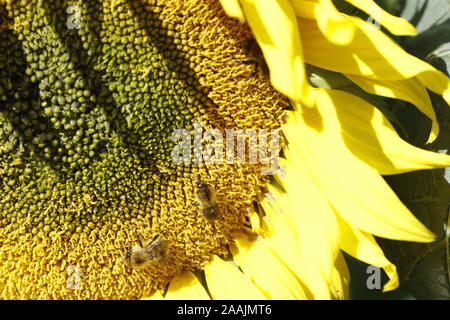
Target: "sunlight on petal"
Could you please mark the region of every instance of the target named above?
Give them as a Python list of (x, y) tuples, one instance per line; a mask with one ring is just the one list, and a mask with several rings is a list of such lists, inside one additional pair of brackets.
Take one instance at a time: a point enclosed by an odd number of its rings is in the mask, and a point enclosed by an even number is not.
[(320, 125), (321, 116), (308, 109), (301, 114), (297, 112), (289, 112), (288, 123), (283, 126), (283, 131), (290, 143), (288, 152), (294, 152), (302, 162), (316, 184), (321, 186), (321, 191), (344, 218), (355, 227), (385, 238), (424, 242), (434, 241), (434, 235), (418, 221), (400, 201), (393, 191), (376, 171), (364, 162), (356, 158), (347, 148), (342, 145), (330, 143), (331, 140), (309, 125)]
[(205, 275), (209, 291), (213, 300), (265, 300), (265, 296), (259, 291), (251, 281), (246, 278), (244, 274), (235, 267), (214, 255), (212, 261), (205, 268)]
[(424, 85), (416, 78), (393, 81), (381, 81), (353, 75), (347, 75), (347, 77), (367, 92), (378, 95), (390, 98), (401, 99), (415, 105), (425, 115), (432, 120), (432, 126), (430, 135), (427, 143), (433, 142), (437, 137), (439, 133), (439, 125), (427, 91)]
[(378, 267), (383, 268), (390, 280), (385, 285), (383, 291), (390, 291), (396, 289), (399, 283), (398, 275), (395, 267), (385, 256), (383, 252), (375, 240), (373, 236), (369, 234), (351, 227), (349, 224), (340, 219), (339, 222), (342, 229), (342, 242), (341, 242), (343, 250), (352, 256), (371, 265)]
[(312, 297), (306, 294), (304, 289), (298, 278), (296, 278), (270, 248), (265, 240), (260, 240), (252, 243), (243, 237), (235, 239), (235, 245), (230, 246), (230, 250), (236, 263), (242, 270), (248, 278), (252, 280), (268, 299), (294, 300), (299, 299), (311, 299)]
[[(428, 88), (438, 94), (443, 95), (450, 104), (450, 79), (442, 73), (427, 63), (407, 53), (391, 39), (381, 31), (371, 25), (357, 18), (345, 16), (347, 23), (355, 27), (355, 34), (353, 40), (346, 45), (337, 45), (329, 40), (315, 21), (307, 19), (299, 19), (299, 25), (304, 55), (306, 62), (319, 67), (337, 72), (363, 76), (373, 79), (394, 81), (416, 77)], [(333, 52), (333, 59), (330, 59), (330, 52)]]
[(340, 251), (335, 262), (332, 274), (331, 283), (331, 290), (333, 294), (333, 298), (337, 300), (345, 300), (349, 299), (349, 292), (348, 292), (350, 280), (350, 273), (347, 264), (343, 255), (341, 251)]
[(263, 53), (270, 70), (270, 77), (272, 85), (279, 91), (294, 101), (301, 101), (306, 104), (311, 105), (310, 92), (310, 86), (307, 80), (306, 73), (304, 68), (302, 51), (299, 32), (295, 15), (289, 1), (283, 0), (284, 1), (268, 0), (263, 1), (251, 0), (242, 0), (241, 3), (248, 23)]
[(193, 273), (189, 271), (183, 271), (180, 275), (176, 276), (171, 282), (168, 289), (164, 299), (173, 300), (210, 300), (209, 295)]
[(291, 0), (292, 6), (297, 17), (299, 17), (307, 19), (315, 20), (316, 15), (315, 10), (322, 10), (321, 6), (317, 3), (313, 1), (297, 0)]
[(245, 21), (245, 17), (239, 2), (239, 0), (219, 0), (226, 14), (231, 17), (236, 18), (242, 23), (246, 22)]
[[(312, 293), (316, 299), (331, 299), (329, 285), (334, 262), (338, 252), (339, 230), (334, 213), (328, 203), (314, 183), (299, 165), (288, 160), (280, 159), (280, 165), (285, 169), (285, 179), (277, 178), (284, 189), (289, 190), (286, 194), (269, 185), (269, 190), (275, 201), (271, 202), (266, 199), (261, 203), (274, 228), (274, 233), (271, 237), (270, 242), (275, 251), (290, 267), (299, 277)], [(301, 267), (305, 265), (311, 266), (307, 268)], [(297, 181), (302, 181), (301, 185)], [(309, 228), (304, 228), (307, 224)], [(279, 232), (276, 230), (284, 230)]]
[(328, 40), (333, 43), (339, 45), (346, 45), (351, 42), (354, 38), (355, 31), (353, 26), (346, 21), (346, 17), (338, 11), (331, 0), (318, 0), (319, 4), (314, 7), (314, 15), (318, 26)]
[(318, 107), (322, 118), (324, 129), (320, 136), (331, 144), (345, 148), (358, 158), (371, 166), (383, 175), (397, 174), (417, 170), (450, 167), (450, 156), (421, 149), (414, 146), (401, 139), (390, 123), (379, 110), (361, 98), (342, 91), (334, 90), (317, 91)]
[(393, 16), (380, 7), (375, 1), (371, 0), (345, 0), (349, 3), (356, 7), (365, 12), (370, 16), (371, 16), (393, 34), (395, 35), (402, 36), (415, 35), (416, 31), (415, 27), (406, 20), (402, 18)]

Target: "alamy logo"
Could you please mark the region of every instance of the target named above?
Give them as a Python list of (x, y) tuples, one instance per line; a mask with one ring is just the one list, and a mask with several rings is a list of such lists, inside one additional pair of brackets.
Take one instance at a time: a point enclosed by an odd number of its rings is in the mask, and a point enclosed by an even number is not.
[(69, 14), (68, 18), (67, 19), (67, 25), (68, 29), (80, 29), (81, 17), (81, 11), (79, 6), (77, 5), (70, 5), (67, 9), (67, 14)]
[(82, 287), (80, 269), (78, 265), (71, 265), (66, 269), (68, 277), (67, 279), (66, 286), (69, 289), (74, 290), (78, 290), (82, 289)]
[(171, 155), (172, 160), (176, 165), (185, 164), (198, 164), (202, 163), (211, 164), (243, 164), (243, 163), (268, 165), (268, 168), (263, 168), (261, 173), (265, 175), (269, 175), (273, 174), (279, 170), (278, 163), (278, 158), (280, 147), (280, 143), (279, 130), (253, 129), (227, 129), (224, 133), (218, 129), (212, 128), (205, 131), (200, 121), (194, 122), (194, 132), (193, 136), (187, 129), (178, 129), (173, 131), (171, 139), (178, 144), (173, 148)]
[(376, 289), (380, 290), (381, 288), (381, 269), (378, 267), (372, 266), (368, 266), (367, 270), (367, 274), (370, 274), (366, 282), (367, 288), (370, 290)]

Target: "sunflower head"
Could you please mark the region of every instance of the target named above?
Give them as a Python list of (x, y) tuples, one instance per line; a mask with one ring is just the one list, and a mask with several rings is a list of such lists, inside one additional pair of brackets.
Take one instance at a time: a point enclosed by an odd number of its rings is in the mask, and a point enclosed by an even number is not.
[[(259, 172), (267, 165), (256, 163), (208, 163), (204, 152), (198, 152), (198, 143), (203, 150), (212, 140), (204, 135), (209, 128), (225, 135), (225, 130), (259, 128), (268, 131), (279, 127), (287, 100), (271, 88), (268, 79), (254, 69), (254, 64), (235, 62), (248, 60), (245, 42), (252, 35), (247, 27), (224, 15), (217, 1), (50, 1), (34, 3), (22, 0), (0, 4), (0, 16), (7, 24), (1, 31), (0, 62), (3, 66), (0, 109), (0, 176), (4, 192), (0, 197), (1, 270), (0, 284), (3, 298), (138, 298), (164, 286), (182, 270), (202, 269), (210, 260), (211, 254), (226, 256), (233, 231), (249, 222), (249, 217), (256, 212), (253, 203), (267, 179)], [(173, 135), (179, 128), (189, 134), (188, 162), (174, 163), (172, 154), (178, 142)], [(77, 274), (81, 290), (69, 285)]]
[[(409, 55), (385, 35), (365, 21), (340, 13), (331, 1), (221, 0), (208, 0), (164, 0), (48, 1), (10, 0), (0, 4), (0, 71), (0, 182), (4, 190), (0, 195), (0, 291), (3, 298), (128, 299), (166, 292), (165, 298), (190, 297), (278, 299), (320, 298), (347, 298), (348, 272), (341, 250), (384, 269), (390, 278), (384, 289), (389, 290), (399, 285), (395, 266), (384, 257), (373, 236), (412, 241), (432, 241), (435, 236), (414, 218), (380, 176), (450, 165), (449, 157), (415, 148), (402, 140), (384, 115), (368, 102), (343, 90), (314, 88), (308, 80), (306, 64), (340, 74), (371, 94), (410, 101), (433, 122), (429, 142), (436, 138), (439, 128), (425, 88), (435, 91), (449, 100), (450, 80), (429, 65)], [(380, 10), (379, 22), (400, 34), (412, 34), (409, 24)], [(374, 1), (346, 1), (367, 12)], [(283, 166), (268, 186), (275, 159)], [(278, 158), (279, 147), (283, 147), (283, 157)]]

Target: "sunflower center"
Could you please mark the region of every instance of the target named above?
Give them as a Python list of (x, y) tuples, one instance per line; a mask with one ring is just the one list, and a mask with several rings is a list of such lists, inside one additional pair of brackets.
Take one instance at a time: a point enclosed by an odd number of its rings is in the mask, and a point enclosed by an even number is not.
[[(193, 1), (107, 1), (12, 1), (0, 6), (0, 17), (4, 23), (0, 32), (0, 178), (5, 190), (0, 196), (1, 258), (0, 287), (8, 288), (5, 297), (57, 298), (62, 297), (90, 298), (101, 297), (136, 298), (162, 287), (180, 270), (200, 268), (208, 261), (211, 253), (226, 254), (231, 232), (246, 221), (259, 187), (265, 179), (259, 175), (260, 165), (175, 164), (171, 155), (176, 143), (171, 138), (174, 130), (181, 128), (193, 133), (195, 121), (220, 130), (237, 127), (273, 129), (278, 126), (282, 115), (281, 98), (268, 87), (266, 79), (252, 79), (243, 85), (225, 82), (250, 69), (246, 65), (233, 64), (230, 56), (242, 57), (238, 33), (249, 31), (224, 17), (218, 5)], [(221, 213), (220, 219), (211, 221), (202, 216), (201, 205), (196, 197), (199, 179), (206, 182), (213, 191)], [(156, 249), (144, 257), (167, 256), (138, 270), (127, 264), (123, 253), (129, 246), (148, 247), (153, 244)], [(156, 247), (152, 239), (157, 233), (168, 248)], [(239, 96), (252, 91), (252, 98), (244, 102)], [(213, 35), (230, 39), (217, 45)], [(209, 23), (215, 17), (217, 23)]]

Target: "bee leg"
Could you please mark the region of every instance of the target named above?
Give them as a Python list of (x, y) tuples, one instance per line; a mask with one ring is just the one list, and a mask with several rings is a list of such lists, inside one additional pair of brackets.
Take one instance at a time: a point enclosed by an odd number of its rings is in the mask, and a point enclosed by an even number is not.
[(257, 64), (257, 61), (253, 60), (233, 60), (234, 63), (238, 63), (246, 65), (253, 65)]
[(270, 75), (270, 71), (268, 66), (267, 63), (262, 63), (261, 66), (261, 70), (263, 75), (267, 77), (268, 76)]
[(155, 242), (160, 236), (162, 234), (158, 233), (154, 235), (150, 243), (151, 244)]
[(168, 227), (163, 227), (158, 234), (158, 237), (162, 235), (163, 235), (163, 234), (167, 228)]
[(135, 236), (140, 247), (143, 247), (142, 240), (142, 238), (140, 234), (136, 231), (135, 232)]
[(193, 204), (192, 205), (192, 206), (197, 207), (201, 206), (200, 205), (199, 203), (195, 203)]
[(249, 52), (251, 50), (252, 46), (256, 40), (253, 38), (250, 38), (246, 39), (243, 43), (241, 47), (247, 52)]
[(257, 70), (257, 64), (255, 64), (255, 67), (251, 74), (245, 79), (243, 80), (246, 82), (250, 80), (256, 76)]
[(121, 248), (121, 251), (124, 259), (128, 264), (130, 263), (132, 247), (130, 246), (128, 246), (127, 249)]

